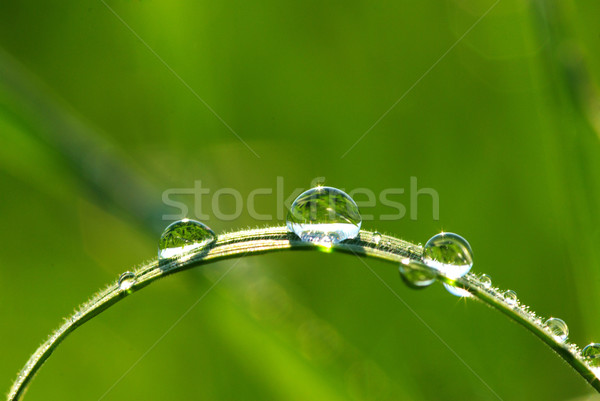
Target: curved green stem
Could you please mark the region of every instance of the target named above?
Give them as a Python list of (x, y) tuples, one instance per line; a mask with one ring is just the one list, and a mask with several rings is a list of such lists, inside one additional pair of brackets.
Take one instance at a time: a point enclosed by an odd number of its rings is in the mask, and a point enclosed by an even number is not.
[[(140, 266), (134, 271), (135, 281), (129, 289), (122, 289), (117, 281), (97, 293), (70, 317), (35, 351), (17, 377), (7, 397), (8, 401), (19, 400), (23, 395), (29, 383), (45, 361), (68, 335), (78, 327), (128, 295), (148, 285), (158, 279), (193, 267), (231, 258), (285, 250), (312, 250), (320, 248), (313, 244), (300, 241), (294, 234), (289, 233), (285, 227), (270, 227), (223, 234), (210, 247), (184, 255), (167, 263), (159, 263), (156, 259)], [(595, 389), (600, 392), (599, 374), (587, 364), (576, 345), (558, 341), (543, 325), (543, 321), (525, 306), (519, 304), (511, 305), (506, 302), (498, 289), (492, 287), (486, 288), (476, 275), (471, 273), (455, 281), (439, 275), (439, 280), (452, 285), (466, 289), (473, 297), (500, 311), (529, 330), (554, 350), (569, 364)], [(421, 247), (394, 237), (384, 235), (375, 239), (373, 232), (362, 230), (358, 238), (334, 245), (332, 250), (350, 253), (360, 257), (371, 257), (397, 264), (407, 258), (419, 261), (422, 255)]]

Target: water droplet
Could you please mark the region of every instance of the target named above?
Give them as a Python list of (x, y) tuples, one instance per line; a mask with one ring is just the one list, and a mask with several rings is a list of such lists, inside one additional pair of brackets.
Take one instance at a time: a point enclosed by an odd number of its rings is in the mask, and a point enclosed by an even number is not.
[(443, 283), (444, 286), (449, 293), (455, 296), (460, 297), (471, 297), (472, 295), (470, 292), (463, 288), (453, 286), (449, 284), (445, 283)]
[(344, 192), (338, 189), (330, 187), (317, 187), (306, 191), (298, 196), (293, 203), (287, 217), (287, 229), (299, 236), (301, 240), (329, 247), (344, 240), (355, 238), (359, 233), (362, 221), (358, 207), (352, 198)]
[(504, 292), (503, 296), (505, 301), (509, 306), (513, 306), (517, 305), (518, 299), (517, 293), (512, 290), (508, 290)]
[(429, 266), (436, 269), (449, 278), (456, 279), (466, 275), (470, 270), (473, 264), (473, 259), (471, 247), (467, 241), (459, 235), (452, 233), (441, 233), (430, 238), (426, 244), (423, 251), (423, 260)]
[(183, 219), (170, 224), (163, 232), (160, 239), (158, 253), (159, 261), (179, 257), (204, 247), (212, 243), (216, 240), (216, 235), (209, 227), (200, 222), (189, 219)]
[(120, 289), (123, 290), (128, 290), (134, 285), (136, 281), (136, 277), (135, 273), (128, 271), (121, 274), (118, 280), (118, 284)]
[(406, 258), (407, 259), (402, 260), (399, 267), (400, 276), (407, 286), (414, 289), (421, 289), (429, 286), (435, 282), (437, 274), (437, 272), (424, 264), (420, 262)]
[(564, 342), (568, 338), (569, 330), (567, 324), (562, 320), (558, 318), (550, 318), (544, 323), (545, 327), (549, 330), (556, 340), (560, 342)]
[(377, 246), (380, 242), (382, 238), (382, 234), (376, 231), (377, 232), (373, 233), (373, 237), (372, 238), (376, 245), (377, 243)]
[(582, 355), (586, 360), (590, 366), (596, 368), (600, 367), (600, 343), (591, 343), (585, 347), (582, 351)]
[(486, 274), (482, 274), (479, 278), (480, 282), (485, 289), (490, 288), (492, 284), (492, 280), (490, 276)]

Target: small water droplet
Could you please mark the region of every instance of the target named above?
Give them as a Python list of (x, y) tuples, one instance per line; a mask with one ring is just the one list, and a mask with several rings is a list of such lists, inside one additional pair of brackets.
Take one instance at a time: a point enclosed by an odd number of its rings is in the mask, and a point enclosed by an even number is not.
[(355, 238), (359, 233), (362, 221), (358, 207), (352, 198), (344, 192), (336, 188), (323, 186), (325, 187), (316, 187), (306, 191), (298, 196), (293, 203), (287, 217), (287, 224), (288, 230), (296, 234), (301, 240), (328, 247), (347, 239)]
[(486, 274), (482, 274), (479, 278), (480, 282), (483, 286), (485, 289), (490, 288), (492, 284), (492, 280), (490, 276)]
[(128, 271), (121, 274), (118, 280), (118, 284), (120, 289), (123, 290), (128, 290), (134, 285), (136, 281), (136, 277), (135, 273)]
[(399, 272), (402, 279), (408, 287), (415, 289), (421, 289), (429, 286), (435, 282), (437, 274), (435, 270), (420, 262), (406, 258), (407, 259), (402, 260), (399, 267)]
[(373, 237), (372, 238), (376, 245), (377, 243), (377, 246), (380, 242), (382, 238), (382, 234), (376, 231), (373, 235)]
[(582, 351), (582, 355), (586, 360), (590, 366), (596, 368), (600, 367), (600, 343), (591, 343), (585, 347)]
[(513, 306), (517, 305), (518, 299), (517, 293), (512, 290), (508, 290), (504, 292), (503, 296), (505, 301), (509, 306)]
[(181, 256), (202, 248), (212, 243), (216, 240), (216, 235), (209, 227), (200, 222), (189, 219), (183, 219), (170, 224), (163, 232), (159, 241), (158, 254), (159, 261), (171, 259)]
[(453, 286), (447, 283), (443, 283), (444, 286), (449, 293), (455, 296), (460, 297), (471, 297), (472, 295), (470, 292), (463, 288)]
[(549, 318), (544, 324), (546, 328), (550, 331), (554, 338), (560, 342), (564, 342), (568, 338), (569, 330), (567, 324), (562, 320), (558, 318)]
[(441, 233), (434, 236), (428, 240), (424, 247), (423, 254), (423, 261), (429, 266), (436, 269), (449, 278), (456, 279), (466, 275), (470, 270), (473, 264), (472, 250), (469, 244), (464, 238), (457, 234), (451, 233)]

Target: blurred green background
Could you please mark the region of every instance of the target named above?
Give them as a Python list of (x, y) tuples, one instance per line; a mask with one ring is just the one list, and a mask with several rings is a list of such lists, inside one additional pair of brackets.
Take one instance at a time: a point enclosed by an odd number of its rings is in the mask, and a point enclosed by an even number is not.
[[(433, 218), (431, 198), (420, 197), (417, 219), (364, 221), (363, 226), (421, 243), (442, 229), (463, 234), (475, 250), (475, 271), (491, 274), (495, 285), (514, 290), (541, 315), (562, 317), (570, 326), (572, 341), (580, 345), (600, 340), (600, 204), (600, 34), (598, 1), (501, 1), (496, 4), (472, 0), (351, 2), (107, 1), (114, 13), (100, 1), (0, 1), (0, 169), (2, 222), (0, 256), (0, 378), (6, 390), (31, 353), (74, 307), (122, 272), (154, 256), (165, 213), (177, 212), (162, 204), (161, 193), (170, 188), (192, 188), (197, 180), (212, 191), (234, 187), (245, 199), (254, 188), (277, 188), (277, 177), (283, 177), (285, 199), (296, 188), (308, 188), (314, 177), (326, 177), (325, 184), (342, 188), (407, 189), (393, 199), (409, 206), (410, 176), (440, 195), (439, 221)], [(27, 400), (219, 399), (290, 400), (490, 400), (496, 396), (355, 258), (346, 254), (285, 253), (245, 258), (154, 347), (144, 354), (235, 261), (227, 261), (172, 276), (139, 292), (89, 322), (69, 338), (47, 362), (30, 387)], [(422, 292), (406, 289), (392, 265), (370, 259), (366, 261), (503, 400), (576, 400), (589, 396), (593, 390), (543, 344), (503, 316), (478, 303), (450, 296), (439, 284)], [(244, 209), (239, 219), (205, 221), (217, 232), (284, 222), (257, 221)], [(276, 194), (257, 197), (257, 212), (275, 213)], [(198, 99), (202, 99), (259, 155), (259, 159)], [(341, 157), (397, 100), (402, 99), (345, 157)], [(365, 213), (377, 215), (394, 212), (380, 202)], [(231, 197), (221, 197), (222, 212), (235, 212)], [(179, 198), (194, 209), (191, 195)], [(210, 196), (201, 211), (211, 214)]]

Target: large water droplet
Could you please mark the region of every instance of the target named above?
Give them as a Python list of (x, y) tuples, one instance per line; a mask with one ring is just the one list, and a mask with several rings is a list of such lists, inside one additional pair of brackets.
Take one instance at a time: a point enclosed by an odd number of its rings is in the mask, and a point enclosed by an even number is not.
[(444, 286), (449, 293), (455, 296), (460, 297), (471, 297), (472, 295), (470, 292), (463, 288), (459, 287), (453, 286), (447, 283), (443, 283)]
[(558, 318), (549, 318), (544, 324), (549, 331), (550, 331), (554, 338), (560, 342), (564, 342), (568, 338), (569, 330), (567, 324), (562, 320)]
[(585, 347), (582, 351), (582, 355), (586, 360), (591, 367), (596, 368), (600, 367), (600, 343), (591, 343)]
[(400, 276), (407, 286), (414, 289), (421, 289), (429, 286), (435, 282), (437, 274), (437, 272), (426, 265), (417, 261), (408, 258), (401, 261), (399, 268)]
[(505, 301), (509, 306), (513, 306), (517, 305), (518, 299), (517, 293), (512, 290), (508, 290), (504, 292), (503, 296)]
[(193, 251), (203, 248), (216, 240), (216, 235), (209, 227), (198, 221), (187, 219), (183, 219), (170, 224), (163, 232), (159, 242), (158, 253), (159, 261), (176, 258), (187, 254)]
[(441, 233), (430, 238), (424, 247), (423, 254), (423, 260), (429, 266), (436, 269), (449, 278), (456, 279), (466, 275), (470, 270), (473, 264), (472, 250), (469, 244), (464, 238), (457, 234), (451, 233)]
[(358, 207), (352, 198), (344, 192), (338, 189), (330, 187), (317, 187), (306, 191), (298, 196), (293, 203), (287, 217), (287, 224), (288, 230), (294, 233), (304, 241), (326, 246), (330, 246), (347, 239), (355, 238), (359, 233), (362, 221)]
[(135, 273), (128, 271), (121, 274), (118, 280), (118, 284), (120, 289), (125, 291), (130, 289), (135, 283), (136, 281), (136, 277)]
[(492, 280), (490, 276), (486, 274), (482, 274), (479, 278), (480, 282), (484, 288), (488, 289), (489, 288), (490, 288), (492, 284)]

